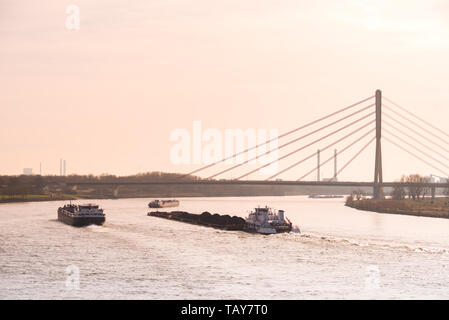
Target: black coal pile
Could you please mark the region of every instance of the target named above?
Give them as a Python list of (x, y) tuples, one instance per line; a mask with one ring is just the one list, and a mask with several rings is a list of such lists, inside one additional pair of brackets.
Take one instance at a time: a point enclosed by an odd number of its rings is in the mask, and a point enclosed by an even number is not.
[(240, 217), (234, 216), (214, 214), (208, 212), (204, 212), (200, 215), (181, 211), (163, 212), (155, 211), (157, 212), (149, 212), (148, 215), (163, 218), (184, 222), (189, 223), (222, 229), (229, 230), (246, 230), (246, 223), (244, 219)]

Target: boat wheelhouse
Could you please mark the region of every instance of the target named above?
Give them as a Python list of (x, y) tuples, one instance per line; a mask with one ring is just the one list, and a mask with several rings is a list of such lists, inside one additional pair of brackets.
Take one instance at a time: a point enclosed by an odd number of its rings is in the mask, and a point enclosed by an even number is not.
[(248, 229), (258, 233), (267, 234), (272, 234), (292, 231), (292, 224), (285, 216), (285, 212), (282, 210), (275, 211), (275, 210), (266, 206), (267, 207), (257, 207), (250, 213), (246, 219), (247, 227)]

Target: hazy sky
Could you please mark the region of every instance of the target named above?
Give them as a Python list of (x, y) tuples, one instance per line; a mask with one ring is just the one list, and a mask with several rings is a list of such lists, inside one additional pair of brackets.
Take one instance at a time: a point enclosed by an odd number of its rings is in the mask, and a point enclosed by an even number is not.
[[(449, 132), (449, 3), (445, 1), (389, 1), (385, 0), (369, 1), (228, 0), (224, 1), (198, 0), (76, 0), (70, 1), (0, 0), (0, 117), (0, 174), (21, 174), (23, 167), (32, 167), (37, 173), (41, 161), (44, 174), (59, 174), (59, 158), (67, 159), (67, 173), (94, 174), (109, 173), (121, 175), (149, 171), (188, 172), (199, 165), (176, 165), (170, 162), (170, 134), (177, 128), (192, 130), (192, 121), (201, 120), (204, 128), (213, 128), (223, 131), (228, 128), (276, 128), (282, 133), (372, 94), (379, 87), (386, 96)], [(384, 180), (392, 180), (404, 173), (442, 174), (415, 160), (384, 141)], [(373, 180), (374, 150), (372, 146), (341, 175), (341, 180)], [(66, 8), (70, 3), (80, 7), (80, 30), (66, 29)], [(316, 159), (283, 175), (283, 179), (295, 179), (315, 166)], [(356, 147), (338, 161), (341, 165), (360, 148)], [(333, 173), (330, 163), (321, 174), (326, 177)], [(290, 162), (281, 162), (280, 169), (299, 159), (299, 155)], [(322, 154), (323, 161), (332, 154), (333, 149)], [(303, 156), (315, 150), (304, 151)]]

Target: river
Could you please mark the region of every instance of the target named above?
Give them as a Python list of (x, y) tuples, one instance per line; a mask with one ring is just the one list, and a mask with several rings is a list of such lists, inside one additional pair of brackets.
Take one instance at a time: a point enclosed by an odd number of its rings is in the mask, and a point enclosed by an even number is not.
[(105, 226), (73, 227), (58, 222), (56, 210), (64, 201), (0, 204), (0, 299), (412, 299), (449, 298), (449, 219), (431, 218), (366, 212), (344, 207), (344, 199), (311, 199), (301, 196), (284, 197), (180, 198), (181, 207), (173, 209), (197, 213), (208, 212), (243, 216), (256, 205), (265, 205), (285, 210), (287, 217), (302, 230), (300, 234), (293, 233), (265, 236), (233, 231), (225, 231), (147, 216), (149, 199), (95, 200), (105, 210), (106, 218)]

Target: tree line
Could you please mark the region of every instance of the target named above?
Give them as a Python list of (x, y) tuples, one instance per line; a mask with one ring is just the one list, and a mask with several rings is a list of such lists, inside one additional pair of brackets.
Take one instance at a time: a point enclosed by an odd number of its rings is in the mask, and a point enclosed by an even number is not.
[[(395, 200), (403, 200), (407, 198), (418, 201), (423, 199), (431, 193), (431, 188), (417, 185), (415, 186), (409, 186), (405, 187), (401, 186), (395, 186), (391, 193), (391, 198)], [(432, 181), (429, 177), (425, 177), (418, 174), (412, 174), (408, 175), (403, 175), (397, 182), (408, 183), (428, 183)], [(447, 196), (448, 190), (446, 187), (445, 193)]]
[(158, 181), (181, 180), (197, 180), (201, 178), (194, 176), (187, 176), (183, 174), (158, 172), (148, 172), (146, 173), (140, 173), (135, 175), (121, 176), (106, 174), (96, 176), (92, 175), (74, 175), (62, 176), (50, 175), (46, 176), (36, 175), (18, 175), (12, 176), (4, 175), (0, 175), (0, 196), (10, 196), (8, 197), (31, 195), (31, 194), (38, 195), (48, 194), (54, 190), (55, 186), (62, 185), (66, 183), (81, 182), (119, 182), (123, 181), (140, 182)]

